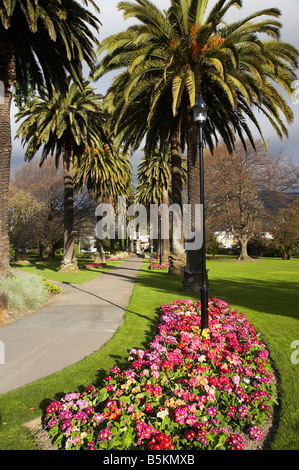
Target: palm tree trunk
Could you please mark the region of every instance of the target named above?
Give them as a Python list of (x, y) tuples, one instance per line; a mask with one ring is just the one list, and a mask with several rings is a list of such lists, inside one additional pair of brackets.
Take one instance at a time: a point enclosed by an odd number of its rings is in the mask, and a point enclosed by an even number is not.
[(182, 270), (186, 263), (186, 256), (184, 248), (183, 223), (182, 184), (181, 159), (180, 126), (180, 121), (177, 117), (175, 123), (176, 127), (172, 135), (171, 144), (171, 161), (172, 183), (172, 204), (176, 204), (179, 206), (181, 214), (181, 220), (177, 222), (181, 224), (181, 238), (175, 238), (172, 235), (172, 247), (171, 254), (169, 258), (169, 274), (174, 274), (178, 275), (183, 274), (183, 270)]
[(74, 215), (73, 204), (74, 200), (73, 165), (73, 152), (72, 145), (67, 144), (64, 149), (63, 162), (64, 199), (64, 255), (61, 263), (60, 272), (79, 272), (76, 258), (75, 260), (74, 239)]
[[(199, 180), (200, 176), (199, 163), (199, 156), (198, 133), (197, 127), (194, 123), (190, 113), (187, 132), (187, 143), (188, 147), (187, 158), (188, 184), (188, 202), (191, 206), (191, 230), (194, 231), (195, 227), (195, 206), (200, 204), (200, 187)], [(202, 280), (201, 251), (200, 249), (189, 249), (187, 252), (187, 261), (185, 269), (184, 267), (183, 290), (186, 291), (200, 291), (201, 284)]]
[(10, 112), (11, 106), (12, 94), (11, 87), (15, 81), (15, 56), (11, 44), (6, 41), (1, 41), (0, 46), (0, 147), (1, 151), (0, 160), (0, 255), (0, 278), (11, 276), (10, 262), (9, 244), (7, 220), (8, 196), (10, 177), (10, 171), (12, 147), (11, 134)]
[[(163, 230), (164, 226), (166, 227), (168, 225), (168, 221), (166, 221), (162, 216), (162, 233), (159, 235), (162, 236), (161, 245), (161, 252), (162, 264), (167, 264), (169, 261), (170, 250), (169, 233), (165, 235), (165, 230)], [(162, 204), (164, 204), (168, 206), (169, 202), (168, 195), (168, 189), (163, 184), (162, 193)], [(166, 237), (164, 236), (167, 235)]]

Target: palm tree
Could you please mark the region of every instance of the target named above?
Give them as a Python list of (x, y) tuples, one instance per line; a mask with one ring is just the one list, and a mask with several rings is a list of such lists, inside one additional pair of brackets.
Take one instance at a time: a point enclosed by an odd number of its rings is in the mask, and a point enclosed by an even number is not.
[[(108, 195), (108, 200), (114, 207), (116, 215), (118, 215), (125, 218), (117, 230), (119, 245), (123, 247), (124, 240), (126, 241), (129, 235), (125, 226), (124, 225), (128, 223), (127, 210), (133, 200), (133, 194), (134, 190), (132, 169), (131, 154), (130, 150), (126, 149), (122, 146), (114, 145), (114, 153), (116, 168), (116, 172), (114, 176), (114, 185), (113, 192), (111, 189), (106, 191)], [(114, 238), (110, 242), (112, 253), (115, 249), (114, 244)], [(118, 199), (120, 197), (124, 199)]]
[[(130, 197), (132, 176), (131, 171), (131, 163), (127, 154), (120, 149), (116, 149), (111, 142), (110, 145), (102, 141), (94, 148), (87, 148), (82, 159), (75, 159), (74, 178), (75, 186), (81, 191), (85, 186), (90, 195), (96, 202), (98, 206), (106, 202), (112, 204), (119, 196)], [(101, 263), (105, 263), (105, 255), (103, 245), (103, 240), (97, 236), (96, 243), (97, 251), (95, 261)], [(97, 216), (97, 223), (101, 217)]]
[(26, 108), (17, 114), (17, 121), (24, 119), (16, 134), (22, 137), (22, 143), (27, 145), (25, 159), (31, 160), (41, 148), (41, 164), (50, 155), (54, 155), (57, 166), (62, 155), (63, 161), (64, 201), (64, 255), (61, 265), (61, 271), (77, 270), (77, 265), (74, 253), (74, 226), (73, 205), (74, 183), (73, 179), (74, 165), (74, 158), (82, 159), (87, 146), (95, 147), (100, 139), (105, 142), (107, 141), (103, 128), (103, 122), (104, 118), (101, 111), (101, 96), (96, 94), (87, 80), (80, 87), (69, 78), (69, 86), (67, 94), (62, 94), (54, 90), (52, 95), (47, 94), (42, 98), (37, 99), (31, 108)]
[(0, 248), (1, 252), (0, 269), (0, 277), (10, 275), (9, 258), (9, 249), (7, 231), (7, 197), (9, 185), (11, 152), (12, 148), (10, 115), (12, 88), (16, 82), (22, 83), (27, 81), (27, 77), (30, 76), (30, 86), (43, 94), (45, 88), (49, 90), (53, 87), (66, 90), (66, 77), (70, 74), (77, 80), (81, 78), (82, 63), (83, 59), (92, 69), (95, 59), (94, 45), (98, 43), (91, 29), (98, 30), (99, 22), (95, 16), (84, 6), (91, 4), (99, 11), (93, 1), (83, 0), (83, 6), (74, 0), (37, 0), (33, 2), (22, 0), (1, 0), (0, 5), (0, 86), (4, 91), (0, 105), (0, 147), (1, 151), (0, 168)]
[[(173, 199), (172, 194), (173, 187), (172, 182), (172, 168), (173, 170), (172, 160), (171, 145), (157, 148), (152, 152), (146, 151), (144, 156), (140, 162), (137, 170), (138, 182), (135, 194), (135, 200), (150, 209), (150, 204), (155, 204), (160, 206), (162, 204), (169, 206)], [(172, 236), (171, 241), (172, 246), (170, 250), (169, 238), (162, 237), (161, 245), (163, 262), (169, 263), (173, 255), (173, 247), (176, 240), (174, 236), (174, 229), (170, 232)], [(162, 233), (166, 232), (169, 220), (166, 220), (165, 217), (161, 217), (162, 227)], [(186, 165), (182, 166), (182, 181), (186, 184)]]
[[(141, 160), (137, 170), (138, 182), (136, 189), (135, 196), (136, 202), (149, 208), (151, 204), (164, 205), (169, 206), (169, 197), (171, 185), (171, 165), (170, 167), (171, 155), (168, 147), (164, 153), (158, 149), (152, 154), (145, 154), (144, 158)], [(159, 246), (157, 251), (161, 251), (160, 255), (164, 263), (168, 263), (168, 259), (170, 254), (169, 230), (166, 237), (161, 235), (167, 231), (167, 225), (169, 221), (165, 217), (161, 217), (161, 229), (158, 234), (159, 242)]]
[[(289, 134), (281, 116), (289, 123), (293, 121), (293, 114), (285, 99), (274, 85), (280, 85), (290, 95), (292, 91), (292, 84), (296, 77), (294, 71), (297, 66), (298, 52), (293, 46), (279, 40), (281, 24), (277, 19), (281, 12), (275, 8), (266, 9), (256, 12), (244, 19), (231, 24), (225, 23), (225, 16), (233, 6), (242, 6), (242, 0), (220, 0), (208, 11), (209, 0), (172, 0), (168, 11), (161, 11), (148, 0), (137, 0), (133, 2), (121, 2), (118, 7), (123, 10), (125, 18), (135, 17), (139, 23), (118, 34), (106, 39), (100, 47), (99, 53), (107, 49), (107, 54), (101, 62), (98, 75), (126, 66), (126, 71), (122, 73), (124, 99), (120, 101), (117, 113), (122, 136), (132, 125), (141, 103), (145, 103), (143, 110), (147, 108), (146, 121), (142, 120), (138, 129), (144, 129), (147, 121), (151, 135), (158, 139), (157, 132), (164, 138), (170, 139), (175, 128), (180, 138), (179, 144), (186, 142), (188, 149), (188, 202), (193, 206), (199, 203), (199, 173), (198, 134), (191, 111), (200, 92), (210, 109), (204, 132), (205, 141), (211, 152), (221, 139), (231, 153), (238, 135), (244, 146), (246, 137), (254, 147), (253, 137), (247, 121), (253, 122), (262, 137), (262, 131), (253, 111), (258, 110), (266, 116), (280, 137)], [(189, 250), (187, 254), (187, 264), (184, 275), (184, 290), (199, 290), (201, 282), (200, 250)], [(128, 117), (132, 109), (133, 120), (128, 124)], [(138, 137), (139, 130), (134, 134)]]
[[(106, 101), (112, 114), (110, 120), (116, 134), (116, 140), (123, 143), (125, 148), (130, 146), (133, 150), (137, 150), (145, 137), (147, 153), (153, 154), (158, 145), (163, 151), (163, 145), (170, 145), (171, 151), (171, 182), (172, 188), (171, 192), (172, 204), (179, 206), (181, 214), (183, 212), (182, 191), (183, 187), (182, 174), (182, 155), (184, 144), (181, 134), (181, 121), (179, 117), (173, 117), (171, 106), (172, 91), (170, 86), (156, 104), (155, 116), (150, 119), (149, 112), (152, 106), (151, 99), (154, 78), (150, 81), (146, 81), (131, 91), (131, 95), (128, 100), (124, 92), (130, 80), (130, 74), (126, 71), (115, 78), (108, 91)], [(186, 262), (184, 246), (183, 227), (181, 227), (182, 238), (173, 238), (171, 254), (169, 260), (169, 274), (182, 274), (182, 269)], [(109, 64), (103, 63), (94, 73), (95, 80), (104, 73)]]

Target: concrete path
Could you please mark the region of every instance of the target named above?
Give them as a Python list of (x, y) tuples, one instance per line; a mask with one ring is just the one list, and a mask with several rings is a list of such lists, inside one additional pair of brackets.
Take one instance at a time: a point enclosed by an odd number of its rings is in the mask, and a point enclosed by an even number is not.
[(134, 255), (126, 261), (111, 270), (82, 285), (62, 285), (63, 292), (41, 310), (0, 328), (0, 344), (4, 353), (4, 358), (0, 362), (0, 395), (56, 372), (76, 363), (101, 348), (103, 344), (107, 342), (122, 323), (123, 315), (129, 303), (137, 275), (141, 266), (142, 259)]

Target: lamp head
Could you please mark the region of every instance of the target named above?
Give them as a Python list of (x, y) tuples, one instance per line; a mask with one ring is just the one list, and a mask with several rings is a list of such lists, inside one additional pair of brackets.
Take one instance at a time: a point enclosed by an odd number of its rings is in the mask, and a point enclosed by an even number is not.
[(206, 122), (207, 116), (208, 108), (203, 99), (201, 95), (200, 95), (196, 103), (195, 104), (192, 109), (193, 111), (194, 120), (197, 125), (202, 126)]

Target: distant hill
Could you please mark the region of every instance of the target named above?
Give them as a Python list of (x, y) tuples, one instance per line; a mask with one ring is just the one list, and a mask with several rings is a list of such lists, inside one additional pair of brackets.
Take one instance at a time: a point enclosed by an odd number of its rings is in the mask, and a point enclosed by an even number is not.
[(270, 200), (266, 200), (265, 203), (265, 208), (270, 211), (272, 212), (276, 212), (280, 209), (282, 209), (286, 207), (291, 203), (295, 201), (299, 198), (299, 192), (288, 193), (282, 192), (276, 192)]

